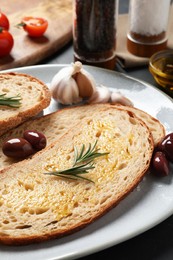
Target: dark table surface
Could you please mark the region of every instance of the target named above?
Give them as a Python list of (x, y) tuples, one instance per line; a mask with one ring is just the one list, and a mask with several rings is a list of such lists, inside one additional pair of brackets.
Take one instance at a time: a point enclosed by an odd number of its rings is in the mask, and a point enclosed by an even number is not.
[[(129, 240), (99, 252), (80, 258), (84, 260), (91, 259), (105, 259), (132, 260), (173, 260), (173, 215), (160, 224), (149, 230)], [(73, 47), (71, 42), (60, 51), (48, 59), (43, 61), (42, 64), (67, 64), (73, 62)], [(121, 71), (121, 68), (117, 68), (117, 70), (135, 78), (145, 81), (155, 86), (158, 86), (149, 72), (147, 66), (142, 67), (130, 69)], [(120, 10), (120, 13), (126, 13), (128, 10), (128, 0), (121, 1), (119, 6)]]

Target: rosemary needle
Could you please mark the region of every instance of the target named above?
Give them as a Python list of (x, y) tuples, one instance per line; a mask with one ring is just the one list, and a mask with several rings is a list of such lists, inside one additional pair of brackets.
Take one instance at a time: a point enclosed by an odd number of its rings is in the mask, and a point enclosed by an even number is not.
[(75, 152), (74, 159), (74, 163), (72, 167), (61, 171), (57, 171), (45, 173), (44, 174), (59, 176), (70, 179), (81, 179), (93, 182), (93, 181), (78, 174), (83, 174), (88, 173), (88, 171), (94, 168), (95, 168), (93, 160), (98, 157), (105, 155), (109, 153), (100, 153), (99, 154), (98, 149), (96, 149), (97, 139), (93, 146), (89, 143), (88, 148), (86, 151), (85, 146), (83, 143), (80, 151), (79, 153), (76, 147), (74, 147), (74, 154)]
[(69, 168), (65, 170), (52, 172), (44, 173), (50, 175), (58, 176), (66, 178), (75, 180), (76, 179), (83, 179), (94, 183), (93, 181), (89, 179), (79, 175), (79, 174), (83, 174), (88, 173), (88, 170), (90, 170), (94, 168), (93, 163), (91, 164), (90, 160), (89, 162), (82, 165), (76, 166), (71, 167), (73, 168)]
[(4, 106), (8, 106), (11, 107), (16, 108), (20, 107), (21, 103), (21, 99), (22, 99), (20, 95), (19, 94), (15, 96), (7, 97), (6, 94), (0, 94), (0, 105)]
[(96, 159), (94, 158), (102, 156), (108, 153), (98, 153), (98, 149), (95, 149), (97, 142), (97, 140), (96, 140), (93, 146), (94, 147), (91, 147), (91, 143), (89, 143), (88, 149), (84, 154), (85, 146), (86, 145), (82, 144), (82, 148), (81, 149), (80, 154), (78, 154), (78, 151), (76, 147), (74, 147), (75, 153), (75, 160), (74, 165), (80, 163), (84, 163), (86, 161)]

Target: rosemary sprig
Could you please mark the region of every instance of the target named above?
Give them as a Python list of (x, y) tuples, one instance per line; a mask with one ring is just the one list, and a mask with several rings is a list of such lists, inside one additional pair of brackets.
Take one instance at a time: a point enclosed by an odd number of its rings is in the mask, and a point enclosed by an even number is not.
[(90, 142), (87, 150), (84, 154), (85, 149), (85, 145), (83, 143), (82, 146), (80, 153), (78, 155), (78, 151), (76, 147), (74, 147), (75, 157), (74, 165), (81, 163), (83, 163), (89, 160), (94, 160), (96, 158), (104, 155), (108, 153), (99, 153), (98, 150), (100, 149), (95, 149), (96, 145), (98, 140), (96, 140), (93, 146), (94, 147), (91, 147), (91, 143)]
[(22, 98), (21, 97), (19, 94), (15, 96), (9, 97), (6, 96), (6, 94), (0, 94), (0, 105), (5, 106), (7, 106), (11, 107), (16, 108), (20, 107)]
[(66, 169), (66, 170), (52, 172), (44, 173), (50, 175), (59, 176), (61, 177), (75, 180), (76, 179), (83, 179), (94, 183), (93, 181), (89, 179), (79, 175), (79, 174), (83, 174), (88, 173), (88, 170), (90, 170), (94, 168), (93, 162), (92, 164), (90, 160), (89, 162), (86, 163), (78, 166), (74, 166), (71, 168)]
[(109, 153), (99, 153), (98, 150), (100, 149), (96, 149), (97, 139), (93, 146), (89, 143), (88, 148), (85, 152), (85, 146), (83, 143), (80, 151), (79, 153), (76, 147), (74, 147), (74, 154), (75, 152), (74, 159), (74, 163), (72, 167), (64, 170), (49, 172), (43, 174), (46, 174), (51, 175), (58, 176), (70, 179), (81, 179), (89, 181), (95, 183), (90, 179), (86, 178), (80, 175), (80, 174), (84, 174), (89, 172), (88, 171), (94, 168), (95, 168), (93, 160), (98, 157), (105, 155)]

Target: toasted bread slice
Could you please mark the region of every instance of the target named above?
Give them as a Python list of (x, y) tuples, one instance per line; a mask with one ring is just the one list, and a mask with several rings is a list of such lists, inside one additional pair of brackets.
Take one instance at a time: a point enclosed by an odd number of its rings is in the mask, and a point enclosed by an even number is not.
[[(14, 245), (20, 245), (32, 243), (60, 237), (74, 232), (86, 226), (102, 216), (115, 206), (135, 188), (142, 179), (149, 167), (154, 147), (153, 139), (148, 128), (140, 119), (130, 112), (117, 107), (113, 108), (110, 107), (100, 111), (92, 116), (84, 118), (76, 125), (62, 136), (55, 142), (40, 152), (34, 155), (31, 159), (22, 161), (2, 170), (0, 176), (0, 242), (5, 244)], [(100, 153), (109, 153), (103, 156), (95, 158), (93, 168), (86, 173), (81, 174), (80, 176), (87, 178), (93, 182), (82, 179), (73, 179), (43, 174), (49, 172), (60, 170), (64, 170), (73, 167), (74, 159), (74, 146), (80, 151), (83, 144), (87, 150), (89, 144), (93, 145), (97, 141), (96, 147)]]
[(6, 94), (7, 97), (15, 96), (19, 94), (22, 98), (21, 102), (21, 106), (18, 108), (14, 108), (6, 106), (0, 106), (0, 135), (6, 132), (10, 129), (18, 125), (28, 119), (36, 115), (40, 112), (50, 104), (51, 96), (50, 91), (46, 85), (36, 78), (25, 74), (15, 73), (0, 73), (0, 94)]
[(124, 106), (119, 106), (122, 107), (122, 108), (132, 112), (142, 120), (146, 123), (150, 130), (152, 134), (154, 141), (155, 148), (157, 146), (164, 137), (166, 133), (165, 129), (162, 123), (157, 119), (151, 116), (151, 115), (144, 111), (134, 107)]
[[(95, 105), (88, 105), (77, 107), (73, 107), (60, 110), (56, 112), (24, 123), (17, 127), (18, 128), (13, 129), (6, 134), (0, 137), (0, 169), (10, 165), (16, 161), (13, 160), (5, 156), (2, 151), (2, 145), (5, 139), (9, 137), (22, 137), (24, 131), (29, 129), (34, 130), (40, 131), (46, 135), (48, 145), (54, 142), (62, 136), (72, 127), (80, 122), (84, 118), (93, 116), (93, 118), (98, 115), (99, 115), (101, 111), (111, 108), (111, 112), (113, 115), (115, 107), (115, 115), (117, 106), (108, 104), (97, 104)], [(165, 134), (164, 127), (159, 121), (148, 114), (138, 109), (130, 107), (125, 107), (121, 106), (119, 107), (133, 112), (146, 123), (150, 130), (153, 136), (155, 146), (163, 138)]]

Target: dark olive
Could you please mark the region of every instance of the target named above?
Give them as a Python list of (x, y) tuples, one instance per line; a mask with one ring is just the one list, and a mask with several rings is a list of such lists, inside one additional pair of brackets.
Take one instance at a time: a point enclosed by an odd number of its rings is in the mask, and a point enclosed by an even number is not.
[(165, 152), (166, 156), (168, 159), (169, 160), (172, 162), (173, 162), (173, 139), (170, 139), (166, 141), (165, 146)]
[(43, 133), (39, 132), (35, 130), (26, 130), (23, 134), (23, 136), (32, 146), (36, 151), (37, 149), (37, 151), (42, 149), (46, 147), (46, 142), (47, 144), (46, 138)]
[(165, 144), (168, 140), (173, 139), (173, 133), (169, 133), (169, 135), (168, 133), (158, 145), (157, 148), (158, 151), (163, 151), (164, 153), (165, 149)]
[(5, 141), (2, 146), (2, 150), (3, 152), (6, 156), (18, 159), (23, 159), (34, 153), (33, 147), (31, 145), (28, 141), (22, 138), (12, 138)]
[(168, 175), (170, 170), (169, 163), (164, 153), (160, 151), (159, 151), (155, 153), (152, 159), (152, 160), (151, 164), (153, 173), (158, 176), (166, 176)]

